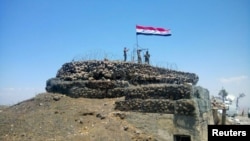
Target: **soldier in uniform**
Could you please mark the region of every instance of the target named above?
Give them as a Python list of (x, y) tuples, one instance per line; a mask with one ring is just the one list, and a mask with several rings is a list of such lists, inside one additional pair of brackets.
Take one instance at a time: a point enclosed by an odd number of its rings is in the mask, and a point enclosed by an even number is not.
[(142, 63), (141, 56), (140, 54), (142, 50), (140, 49), (137, 50), (138, 62), (139, 64)]
[(148, 51), (147, 50), (145, 56), (144, 54), (145, 59), (145, 63), (148, 64), (149, 64), (150, 53), (149, 55)]
[(126, 62), (127, 58), (127, 51), (130, 50), (125, 47), (124, 48), (124, 62)]

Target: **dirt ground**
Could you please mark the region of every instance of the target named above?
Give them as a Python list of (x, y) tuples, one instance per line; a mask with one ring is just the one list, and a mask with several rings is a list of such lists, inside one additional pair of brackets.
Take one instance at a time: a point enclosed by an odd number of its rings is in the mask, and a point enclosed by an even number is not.
[[(12, 106), (0, 106), (0, 141), (77, 141), (157, 141), (163, 141), (170, 136), (160, 129), (166, 128), (170, 129), (174, 127), (173, 120), (173, 115), (169, 114), (146, 113), (130, 112), (123, 112), (114, 109), (114, 102), (120, 100), (124, 100), (124, 98), (91, 99), (85, 98), (71, 98), (60, 94), (42, 93), (29, 100), (24, 101)], [(247, 115), (243, 116), (239, 116), (232, 118), (227, 117), (228, 124), (229, 123), (250, 125), (250, 119)]]
[(230, 120), (233, 121), (234, 124), (241, 125), (250, 125), (250, 117), (249, 119), (247, 115), (242, 115), (244, 116), (240, 115), (239, 115), (233, 118), (231, 117), (226, 117)]
[(124, 98), (103, 99), (71, 98), (60, 94), (42, 93), (33, 98), (9, 107), (0, 107), (0, 140), (7, 141), (46, 141), (70, 141), (68, 140), (77, 141), (105, 141), (103, 140), (115, 141), (144, 140), (142, 141), (162, 140), (156, 137), (155, 137), (148, 131), (144, 131), (137, 127), (126, 119), (129, 115), (128, 113), (114, 110), (114, 104), (116, 100), (121, 100)]

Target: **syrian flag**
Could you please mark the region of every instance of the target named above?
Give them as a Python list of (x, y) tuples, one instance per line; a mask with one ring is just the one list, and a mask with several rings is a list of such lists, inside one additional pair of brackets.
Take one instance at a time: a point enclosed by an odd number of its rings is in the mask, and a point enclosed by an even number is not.
[(171, 36), (171, 34), (170, 29), (166, 29), (157, 27), (153, 27), (145, 26), (136, 25), (136, 34), (139, 35), (151, 35), (166, 36)]

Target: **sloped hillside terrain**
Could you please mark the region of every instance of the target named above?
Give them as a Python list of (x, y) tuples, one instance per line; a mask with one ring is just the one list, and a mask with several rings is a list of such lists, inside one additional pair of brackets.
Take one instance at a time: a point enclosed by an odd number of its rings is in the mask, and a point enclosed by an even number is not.
[(0, 140), (5, 141), (29, 141), (27, 140), (36, 141), (70, 141), (68, 140), (77, 141), (112, 141), (145, 140), (163, 140), (159, 137), (152, 134), (152, 132), (156, 127), (152, 124), (153, 129), (144, 129), (149, 125), (146, 120), (153, 116), (149, 114), (123, 112), (114, 110), (114, 104), (117, 99), (116, 98), (106, 99), (94, 99), (80, 98), (76, 99), (60, 94), (43, 93), (38, 95), (35, 97), (12, 106), (2, 109), (0, 113)]

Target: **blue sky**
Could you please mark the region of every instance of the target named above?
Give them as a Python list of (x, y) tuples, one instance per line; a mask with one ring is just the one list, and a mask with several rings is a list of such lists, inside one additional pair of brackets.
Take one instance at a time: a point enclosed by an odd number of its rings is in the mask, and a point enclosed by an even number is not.
[(72, 61), (74, 59), (103, 59), (105, 56), (111, 60), (123, 60), (123, 46), (130, 48), (129, 56), (136, 44), (135, 25), (153, 26), (167, 28), (171, 29), (173, 35), (168, 37), (156, 36), (138, 36), (138, 42), (140, 47), (149, 49), (151, 56), (150, 60), (152, 65), (166, 67), (188, 72), (196, 73), (200, 78), (198, 85), (208, 89), (211, 95), (218, 95), (219, 91), (223, 86), (229, 93), (236, 96), (240, 93), (245, 93), (246, 95), (241, 101), (240, 107), (250, 107), (250, 5), (249, 0), (209, 0), (205, 1), (195, 0), (181, 0), (177, 1), (163, 0), (153, 1), (138, 0), (134, 1), (124, 0), (93, 0), (93, 1), (81, 0), (0, 0), (0, 104), (6, 104), (10, 105), (32, 97), (39, 93), (45, 92), (46, 80), (55, 76), (58, 70), (64, 63)]

